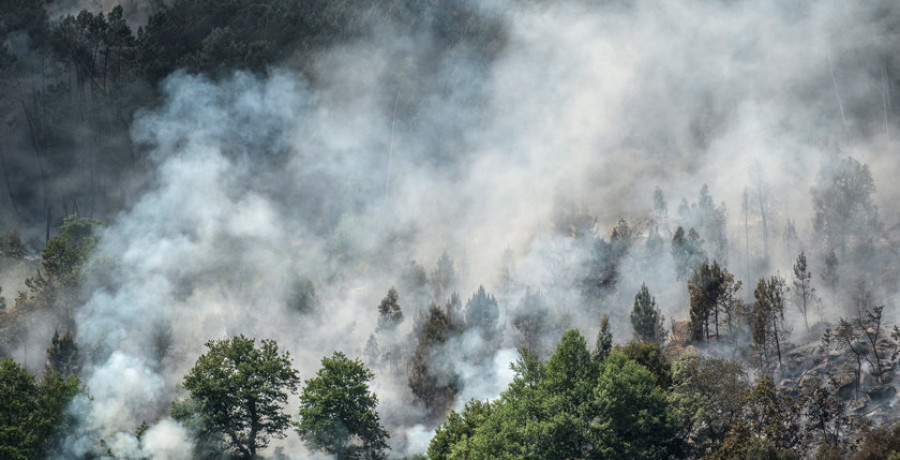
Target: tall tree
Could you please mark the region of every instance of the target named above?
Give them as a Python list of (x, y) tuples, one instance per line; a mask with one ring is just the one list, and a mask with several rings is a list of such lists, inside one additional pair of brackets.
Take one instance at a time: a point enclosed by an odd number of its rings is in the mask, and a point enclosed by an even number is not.
[(56, 330), (52, 338), (51, 347), (47, 349), (47, 361), (46, 366), (47, 370), (66, 376), (79, 374), (81, 367), (81, 359), (78, 346), (71, 334), (67, 331), (61, 338)]
[(199, 418), (203, 431), (219, 436), (236, 457), (255, 459), (259, 450), (267, 446), (271, 438), (282, 438), (286, 429), (290, 426), (290, 417), (282, 409), (289, 395), (295, 392), (300, 381), (297, 371), (291, 367), (292, 363), (288, 352), (280, 353), (276, 342), (272, 340), (262, 340), (258, 348), (254, 340), (240, 335), (230, 339), (206, 342), (208, 351), (198, 359), (183, 381), (183, 387), (191, 393), (189, 400), (175, 403), (172, 413), (181, 419)]
[(499, 317), (499, 309), (498, 304), (493, 295), (487, 294), (483, 286), (479, 286), (479, 288), (467, 302), (465, 306), (465, 319), (467, 328), (478, 328), (485, 338), (493, 339), (497, 331), (497, 324)]
[(784, 287), (784, 279), (774, 276), (768, 280), (760, 279), (754, 292), (755, 302), (753, 306), (753, 316), (754, 320), (752, 337), (754, 344), (761, 353), (763, 364), (767, 364), (767, 360), (770, 347), (774, 346), (778, 360), (779, 367), (782, 363), (782, 345), (789, 331), (784, 324), (784, 301), (783, 297)]
[(714, 260), (711, 264), (705, 261), (695, 270), (688, 281), (688, 288), (690, 295), (690, 312), (692, 336), (693, 340), (703, 340), (705, 331), (705, 339), (710, 340), (710, 319), (712, 319), (715, 329), (715, 338), (719, 340), (719, 313), (727, 302), (735, 284), (734, 277), (723, 267), (719, 266), (718, 262)]
[(595, 345), (592, 356), (595, 362), (599, 362), (605, 359), (613, 349), (613, 338), (609, 322), (609, 318), (607, 314), (604, 314), (601, 319), (600, 326), (595, 342)]
[(686, 278), (706, 259), (706, 255), (702, 248), (702, 241), (698, 233), (691, 227), (686, 233), (684, 228), (679, 226), (673, 236), (671, 248), (676, 267), (676, 278), (682, 280)]
[(43, 378), (39, 381), (24, 368), (10, 358), (2, 358), (0, 362), (0, 409), (0, 457), (18, 460), (44, 458), (50, 457), (51, 441), (65, 429), (66, 420), (68, 416), (67, 409), (72, 399), (80, 390), (80, 382), (76, 376), (63, 376), (50, 370), (44, 373)]
[(550, 324), (550, 310), (548, 307), (546, 299), (540, 291), (534, 291), (529, 288), (520, 304), (513, 313), (512, 318), (513, 324), (521, 335), (520, 346), (530, 349), (536, 353), (540, 354), (541, 350), (542, 339), (544, 335), (552, 325)]
[(808, 317), (809, 308), (817, 302), (816, 289), (812, 285), (812, 274), (807, 267), (807, 260), (804, 252), (800, 252), (793, 267), (793, 294), (795, 302), (798, 308), (803, 316), (806, 329), (809, 330)]
[(387, 446), (388, 434), (380, 424), (376, 407), (378, 402), (376, 395), (369, 390), (368, 382), (374, 378), (374, 374), (359, 360), (352, 360), (340, 352), (334, 352), (332, 356), (323, 358), (322, 367), (313, 378), (308, 380), (300, 397), (300, 421), (297, 426), (297, 432), (312, 449), (322, 451), (334, 456), (337, 460), (356, 459), (384, 459)]
[(880, 228), (880, 224), (877, 209), (872, 201), (875, 185), (870, 173), (868, 166), (850, 157), (834, 160), (825, 165), (819, 173), (816, 185), (812, 190), (814, 214), (814, 228), (821, 236), (826, 250), (836, 250), (843, 259), (849, 245), (867, 244), (867, 240)]
[(449, 304), (443, 309), (432, 303), (426, 312), (423, 312), (416, 329), (417, 344), (409, 367), (408, 384), (414, 396), (423, 403), (430, 417), (437, 419), (444, 416), (452, 403), (459, 389), (459, 377), (450, 365), (443, 349), (444, 344), (458, 333), (458, 325), (453, 321)]
[(403, 321), (403, 315), (401, 306), (399, 304), (399, 300), (397, 290), (392, 286), (380, 303), (378, 307), (378, 311), (379, 315), (378, 322), (380, 329), (393, 329)]
[(640, 341), (651, 342), (661, 342), (665, 339), (666, 331), (663, 325), (664, 319), (657, 307), (655, 297), (651, 296), (646, 284), (642, 284), (640, 291), (635, 296), (632, 311), (630, 315), (631, 324), (634, 330), (635, 338)]
[(602, 364), (594, 392), (596, 414), (591, 427), (594, 434), (592, 458), (666, 458), (676, 452), (675, 424), (671, 410), (662, 391), (657, 385), (657, 379), (643, 366), (619, 353), (613, 352)]

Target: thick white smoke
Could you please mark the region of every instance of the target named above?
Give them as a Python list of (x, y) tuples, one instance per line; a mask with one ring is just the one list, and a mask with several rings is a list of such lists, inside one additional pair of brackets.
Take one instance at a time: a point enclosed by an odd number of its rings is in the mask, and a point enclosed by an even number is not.
[[(729, 210), (735, 236), (742, 192), (756, 172), (763, 171), (780, 225), (790, 216), (807, 236), (811, 220), (809, 191), (828, 145), (839, 144), (862, 160), (885, 168), (873, 168), (884, 206), (898, 194), (885, 178), (898, 168), (885, 153), (895, 145), (889, 135), (868, 125), (896, 127), (892, 114), (875, 120), (865, 104), (881, 104), (878, 75), (851, 64), (879, 56), (878, 40), (858, 41), (872, 25), (871, 9), (835, 1), (810, 4), (775, 0), (759, 2), (637, 2), (601, 7), (574, 2), (544, 3), (496, 2), (487, 10), (507, 27), (505, 46), (495, 62), (477, 64), (448, 51), (435, 70), (397, 69), (398, 57), (426, 53), (415, 40), (381, 31), (366, 41), (339, 47), (318, 60), (315, 87), (294, 71), (271, 69), (267, 78), (241, 73), (216, 81), (177, 72), (164, 82), (165, 103), (135, 118), (132, 135), (155, 172), (152, 188), (105, 228), (93, 264), (90, 300), (77, 312), (78, 343), (96, 352), (94, 366), (86, 371), (86, 387), (94, 399), (75, 404), (85, 429), (101, 433), (113, 453), (122, 458), (177, 458), (191, 443), (185, 429), (165, 416), (182, 378), (209, 341), (237, 334), (274, 339), (291, 354), (304, 379), (314, 374), (321, 358), (338, 349), (358, 357), (376, 325), (378, 303), (413, 258), (430, 268), (445, 249), (460, 261), (460, 296), (466, 298), (480, 283), (492, 290), (499, 281), (504, 251), (514, 254), (516, 280), (546, 293), (552, 306), (577, 317), (568, 321), (591, 337), (596, 316), (582, 315), (575, 285), (586, 255), (553, 231), (554, 205), (562, 195), (597, 217), (602, 235), (620, 218), (648, 220), (655, 185), (666, 191), (672, 217), (682, 196), (694, 200), (703, 182)], [(378, 368), (377, 386), (383, 416), (402, 450), (421, 453), (430, 431), (417, 422), (404, 373)], [(669, 318), (683, 313), (683, 294), (670, 288), (671, 261), (666, 259), (651, 273), (634, 260), (625, 262), (616, 323), (625, 340), (624, 313), (639, 283), (646, 280)], [(508, 320), (505, 345), (490, 359), (491, 372), (458, 364), (465, 383), (456, 407), (469, 398), (494, 398), (509, 383), (514, 341)], [(320, 317), (292, 312), (284, 305), (292, 281), (297, 275), (313, 280), (322, 304)], [(415, 93), (412, 84), (392, 84), (400, 71), (406, 79), (440, 79), (449, 92)], [(409, 332), (415, 312), (425, 307), (401, 301), (408, 317), (397, 336)], [(293, 457), (307, 454), (291, 433), (283, 446)], [(84, 439), (72, 438), (65, 445), (74, 454), (86, 451)], [(139, 440), (134, 433), (143, 420), (151, 425)], [(416, 106), (413, 118), (397, 107)], [(462, 137), (446, 126), (464, 127)]]

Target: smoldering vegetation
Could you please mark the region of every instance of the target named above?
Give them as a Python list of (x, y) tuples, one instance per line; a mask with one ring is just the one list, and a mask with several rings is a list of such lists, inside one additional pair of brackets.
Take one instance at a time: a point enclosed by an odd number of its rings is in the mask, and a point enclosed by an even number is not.
[[(390, 457), (425, 453), (437, 427), (471, 400), (496, 400), (518, 374), (510, 369), (520, 347), (547, 361), (567, 329), (577, 329), (592, 342), (605, 315), (617, 344), (633, 338), (632, 305), (643, 284), (653, 294), (667, 338), (659, 337), (669, 358), (691, 353), (737, 360), (753, 378), (767, 375), (792, 392), (806, 376), (824, 378), (823, 355), (844, 399), (858, 401), (868, 387), (894, 387), (890, 329), (897, 321), (900, 234), (896, 217), (900, 106), (892, 100), (900, 87), (898, 9), (889, 2), (744, 2), (538, 1), (346, 2), (240, 1), (216, 11), (210, 1), (163, 2), (66, 2), (2, 6), (2, 142), (2, 285), (7, 301), (0, 319), (2, 353), (37, 373), (46, 366), (45, 351), (69, 332), (82, 388), (67, 407), (71, 417), (46, 451), (52, 457), (176, 458), (206, 444), (193, 426), (172, 417), (173, 402), (187, 398), (184, 380), (209, 341), (238, 336), (272, 339), (288, 352), (301, 379), (313, 379), (322, 359), (336, 350), (361, 359), (373, 372), (381, 422), (390, 434)], [(715, 261), (731, 278), (698, 320), (700, 264)], [(314, 454), (292, 431), (262, 453), (271, 458), (308, 458)], [(876, 427), (896, 423), (894, 403), (864, 403)], [(784, 301), (781, 316), (753, 309), (770, 287)], [(292, 395), (284, 411), (296, 417), (299, 402)], [(807, 450), (829, 443), (827, 432)], [(62, 220), (70, 214), (99, 221)]]

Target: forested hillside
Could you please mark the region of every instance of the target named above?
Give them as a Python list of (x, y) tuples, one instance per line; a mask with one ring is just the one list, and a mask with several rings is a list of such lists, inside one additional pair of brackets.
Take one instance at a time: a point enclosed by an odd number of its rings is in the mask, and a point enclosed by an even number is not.
[(900, 159), (900, 9), (891, 2), (790, 1), (388, 0), (0, 0), (0, 457), (161, 459), (304, 458), (556, 459), (560, 458), (865, 459), (900, 458), (897, 367), (900, 361)]

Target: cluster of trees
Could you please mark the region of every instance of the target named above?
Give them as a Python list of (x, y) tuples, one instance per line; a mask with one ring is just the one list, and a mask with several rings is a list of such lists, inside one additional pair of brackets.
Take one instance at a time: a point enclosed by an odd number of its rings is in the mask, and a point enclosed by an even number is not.
[[(413, 34), (426, 33), (433, 37), (432, 57), (406, 55), (398, 59), (431, 59), (458, 46), (473, 45), (467, 59), (490, 60), (503, 45), (502, 24), (459, 2), (424, 3), (402, 0), (373, 3), (356, 1), (242, 0), (220, 2), (209, 0), (175, 0), (155, 7), (145, 23), (131, 23), (120, 5), (108, 11), (84, 10), (75, 15), (50, 18), (42, 1), (6, 1), (0, 4), (0, 108), (5, 120), (0, 130), (0, 163), (3, 185), (13, 212), (5, 217), (20, 224), (34, 247), (39, 240), (37, 228), (46, 243), (53, 225), (70, 213), (107, 218), (124, 207), (126, 196), (146, 171), (142, 147), (132, 144), (129, 131), (135, 111), (160, 103), (160, 82), (178, 70), (220, 78), (237, 70), (265, 74), (274, 65), (294, 67), (316, 84), (314, 60), (331, 47), (357, 39), (377, 27), (390, 27)], [(429, 79), (398, 70), (394, 83), (412, 91), (428, 92), (439, 90)], [(405, 100), (398, 115), (414, 113), (413, 101)], [(426, 16), (436, 20), (421, 21)]]
[[(591, 354), (581, 333), (572, 329), (564, 335), (551, 357), (544, 363), (525, 348), (513, 367), (517, 377), (496, 401), (470, 401), (461, 412), (452, 411), (429, 444), (428, 455), (430, 459), (501, 458), (798, 458), (818, 452), (819, 458), (828, 458), (840, 449), (841, 433), (851, 421), (834, 387), (819, 381), (812, 382), (795, 396), (778, 387), (769, 375), (753, 383), (740, 362), (685, 353), (670, 364), (657, 342), (634, 342), (609, 350), (597, 349)], [(869, 436), (875, 438), (889, 436), (883, 429)], [(872, 446), (861, 449), (859, 458), (865, 458)]]
[(287, 352), (279, 352), (276, 342), (263, 339), (257, 347), (256, 340), (239, 335), (230, 339), (207, 342), (207, 351), (184, 378), (183, 386), (191, 395), (186, 399), (173, 403), (172, 416), (191, 428), (197, 440), (195, 455), (202, 458), (216, 458), (226, 453), (236, 458), (257, 459), (259, 450), (267, 447), (272, 438), (282, 438), (292, 426), (311, 449), (325, 452), (339, 459), (379, 459), (385, 457), (388, 434), (380, 424), (376, 409), (377, 399), (367, 385), (375, 375), (360, 361), (351, 359), (339, 351), (323, 359), (321, 368), (314, 377), (306, 381), (300, 396), (299, 420), (294, 420), (283, 409), (290, 395), (295, 394), (301, 382)]

